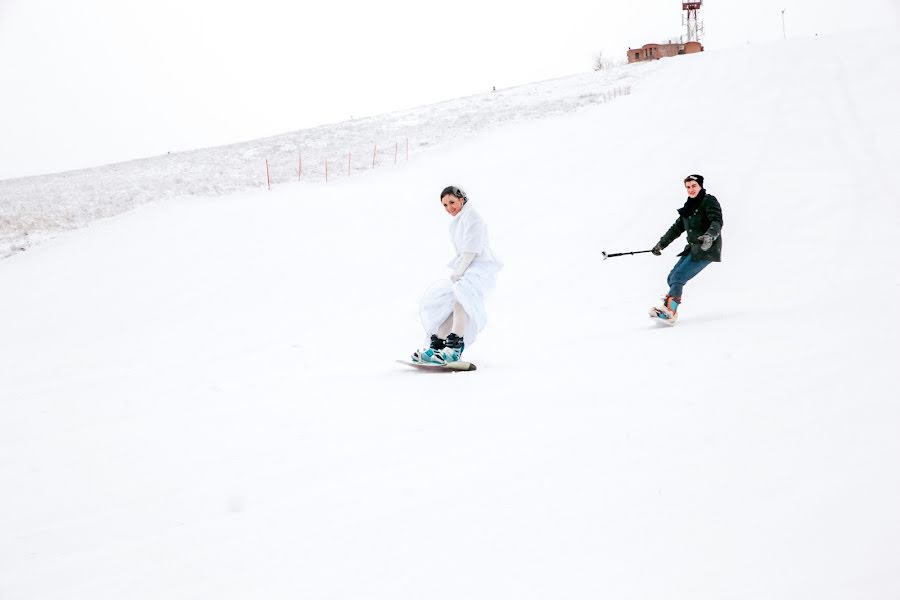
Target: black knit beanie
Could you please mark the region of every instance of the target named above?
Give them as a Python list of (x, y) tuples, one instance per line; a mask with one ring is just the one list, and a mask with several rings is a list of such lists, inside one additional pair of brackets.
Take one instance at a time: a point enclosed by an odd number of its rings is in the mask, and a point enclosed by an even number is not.
[(684, 182), (692, 181), (697, 182), (702, 189), (704, 186), (704, 176), (697, 174), (691, 174), (685, 178)]

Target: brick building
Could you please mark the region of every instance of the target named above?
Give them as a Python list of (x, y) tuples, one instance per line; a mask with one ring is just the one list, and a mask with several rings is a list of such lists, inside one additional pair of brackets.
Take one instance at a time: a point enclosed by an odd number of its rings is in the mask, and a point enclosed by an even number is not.
[(655, 44), (657, 43), (646, 44), (639, 49), (628, 48), (628, 63), (659, 59), (659, 58), (676, 56), (684, 54), (691, 54), (703, 51), (703, 45), (693, 40), (685, 43), (671, 43)]

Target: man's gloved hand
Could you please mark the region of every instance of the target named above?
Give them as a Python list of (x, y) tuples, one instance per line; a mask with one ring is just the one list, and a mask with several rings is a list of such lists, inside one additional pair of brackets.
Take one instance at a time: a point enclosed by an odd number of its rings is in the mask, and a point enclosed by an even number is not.
[(707, 233), (705, 233), (698, 238), (698, 242), (700, 242), (702, 251), (708, 251), (711, 247), (713, 243), (715, 238), (711, 235)]
[(655, 256), (660, 256), (662, 251), (661, 243), (657, 243), (651, 250), (652, 254), (657, 255)]

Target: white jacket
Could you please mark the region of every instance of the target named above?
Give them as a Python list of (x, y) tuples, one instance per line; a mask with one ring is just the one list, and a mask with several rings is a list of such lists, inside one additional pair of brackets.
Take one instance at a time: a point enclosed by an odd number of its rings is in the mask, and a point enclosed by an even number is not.
[(487, 227), (479, 214), (466, 203), (458, 214), (453, 217), (449, 227), (451, 241), (456, 251), (456, 255), (447, 266), (455, 270), (459, 265), (463, 254), (472, 253), (477, 255), (472, 265), (478, 265), (496, 271), (502, 268), (502, 264), (493, 253), (489, 246)]

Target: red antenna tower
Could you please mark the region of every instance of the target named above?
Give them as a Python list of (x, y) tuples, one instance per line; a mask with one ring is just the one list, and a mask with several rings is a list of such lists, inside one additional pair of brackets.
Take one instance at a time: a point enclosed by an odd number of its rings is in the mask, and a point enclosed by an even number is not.
[(683, 24), (687, 29), (687, 37), (686, 42), (699, 42), (703, 32), (703, 23), (699, 21), (698, 14), (702, 4), (702, 0), (695, 1), (682, 1), (682, 10), (687, 14), (683, 16)]

